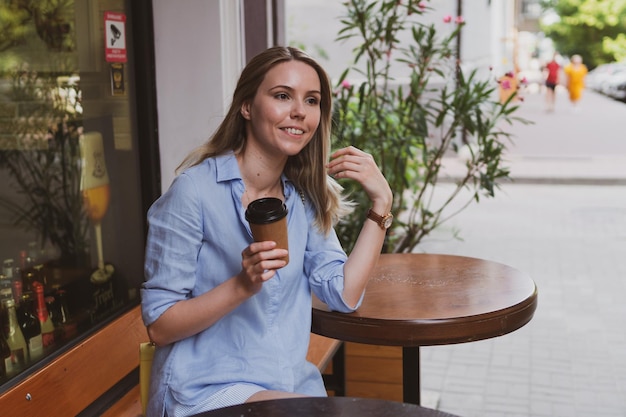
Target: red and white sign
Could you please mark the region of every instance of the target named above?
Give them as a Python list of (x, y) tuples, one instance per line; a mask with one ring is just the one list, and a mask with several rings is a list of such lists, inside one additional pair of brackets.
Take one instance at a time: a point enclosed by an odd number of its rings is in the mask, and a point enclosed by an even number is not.
[(108, 11), (104, 13), (105, 41), (105, 60), (108, 62), (127, 62), (126, 38), (125, 33), (125, 26), (126, 18), (125, 14)]

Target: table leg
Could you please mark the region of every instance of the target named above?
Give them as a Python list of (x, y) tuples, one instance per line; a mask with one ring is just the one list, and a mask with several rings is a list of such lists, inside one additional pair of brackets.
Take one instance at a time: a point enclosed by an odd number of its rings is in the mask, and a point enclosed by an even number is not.
[(419, 346), (415, 347), (403, 347), (403, 353), (402, 357), (403, 361), (403, 402), (420, 405), (421, 400), (420, 381), (420, 355)]

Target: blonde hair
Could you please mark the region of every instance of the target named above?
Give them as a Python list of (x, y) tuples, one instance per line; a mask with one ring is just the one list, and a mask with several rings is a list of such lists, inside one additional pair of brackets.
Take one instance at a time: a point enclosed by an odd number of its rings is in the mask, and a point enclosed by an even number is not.
[(237, 154), (243, 151), (246, 145), (246, 121), (241, 114), (240, 110), (243, 104), (253, 100), (261, 83), (268, 71), (278, 64), (294, 60), (306, 63), (317, 72), (321, 83), (320, 123), (309, 144), (299, 154), (289, 157), (283, 172), (309, 200), (315, 209), (315, 224), (321, 232), (328, 233), (336, 222), (352, 210), (352, 205), (343, 198), (341, 186), (325, 172), (330, 153), (330, 144), (332, 109), (332, 96), (330, 80), (324, 69), (312, 58), (298, 48), (277, 46), (268, 49), (253, 57), (243, 70), (236, 86), (230, 107), (223, 121), (208, 141), (191, 152), (178, 167), (177, 171), (199, 164), (206, 159), (232, 151)]

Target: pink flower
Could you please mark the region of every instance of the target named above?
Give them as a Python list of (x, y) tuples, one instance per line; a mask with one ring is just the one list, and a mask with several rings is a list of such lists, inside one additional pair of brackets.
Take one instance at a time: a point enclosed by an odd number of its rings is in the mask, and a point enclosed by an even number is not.
[(452, 19), (452, 16), (448, 15), (447, 15), (443, 17), (443, 22), (446, 23), (450, 23)]
[(502, 80), (501, 85), (502, 89), (506, 90), (511, 89), (511, 84), (509, 80)]
[(341, 86), (346, 89), (349, 89), (351, 86), (350, 82), (348, 80), (344, 80), (341, 82)]
[(460, 24), (464, 23), (464, 18), (462, 16), (458, 16), (455, 18), (455, 22), (456, 24)]
[(520, 82), (523, 84), (527, 84), (528, 82), (527, 78), (525, 77), (523, 77)]
[(418, 6), (422, 11), (426, 9), (426, 3), (422, 1), (418, 3)]

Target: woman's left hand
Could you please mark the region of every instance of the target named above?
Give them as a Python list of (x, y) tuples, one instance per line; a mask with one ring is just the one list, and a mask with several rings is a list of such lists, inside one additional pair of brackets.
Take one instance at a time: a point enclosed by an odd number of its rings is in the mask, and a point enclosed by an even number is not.
[(328, 173), (336, 179), (348, 178), (358, 181), (374, 204), (382, 207), (386, 207), (386, 212), (391, 209), (393, 195), (390, 186), (371, 155), (352, 146), (337, 150), (333, 153), (330, 161), (327, 165)]

